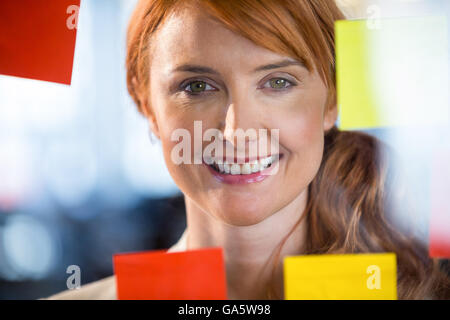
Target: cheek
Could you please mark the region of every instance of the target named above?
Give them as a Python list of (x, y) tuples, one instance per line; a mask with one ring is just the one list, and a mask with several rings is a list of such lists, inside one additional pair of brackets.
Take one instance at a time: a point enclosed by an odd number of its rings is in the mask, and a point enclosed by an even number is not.
[(323, 154), (324, 139), (323, 135), (322, 118), (319, 112), (315, 112), (307, 116), (299, 114), (297, 118), (289, 122), (284, 128), (284, 135), (280, 137), (280, 142), (288, 149), (287, 178), (292, 177), (292, 184), (301, 189), (306, 188), (313, 179), (317, 173), (321, 163)]
[[(157, 121), (159, 125), (160, 138), (162, 150), (167, 168), (174, 181), (183, 192), (189, 196), (193, 197), (195, 193), (207, 188), (203, 184), (202, 173), (199, 169), (199, 165), (194, 163), (194, 147), (196, 138), (200, 145), (206, 145), (202, 140), (204, 132), (207, 128), (214, 127), (216, 116), (213, 112), (204, 112), (204, 106), (199, 107), (189, 106), (182, 106), (176, 102), (171, 102), (168, 98), (164, 104), (159, 104), (160, 109), (157, 115)], [(189, 163), (184, 163), (178, 164), (174, 161), (172, 152), (176, 155), (183, 156), (183, 152), (179, 152), (182, 145), (184, 150), (190, 150)], [(198, 128), (196, 132), (194, 121), (201, 121), (201, 125), (197, 122)], [(198, 134), (197, 138), (194, 133)]]
[(319, 95), (315, 94), (308, 97), (301, 97), (295, 100), (299, 102), (293, 104), (286, 108), (286, 112), (280, 112), (276, 118), (272, 118), (275, 123), (272, 125), (280, 128), (280, 143), (281, 147), (287, 150), (288, 158), (286, 170), (290, 173), (286, 177), (292, 176), (302, 181), (301, 186), (304, 187), (314, 178), (321, 164), (323, 153), (324, 140), (323, 117), (323, 112), (326, 99), (326, 95)]
[[(193, 137), (194, 132), (193, 127), (193, 122), (190, 118), (189, 113), (183, 111), (179, 104), (175, 103), (166, 95), (162, 93), (164, 88), (160, 86), (158, 81), (154, 81), (150, 84), (152, 89), (151, 102), (152, 110), (156, 121), (162, 150), (166, 165), (168, 170), (176, 184), (182, 183), (184, 179), (185, 165), (179, 165), (174, 162), (172, 158), (172, 150), (183, 141), (184, 144), (188, 144), (189, 137)], [(177, 132), (178, 139), (173, 135)], [(172, 136), (174, 136), (174, 141), (172, 141)]]
[(316, 149), (321, 147), (321, 142), (323, 139), (323, 118), (320, 110), (311, 110), (314, 108), (305, 108), (292, 115), (285, 123), (280, 131), (280, 142), (286, 146), (291, 152), (295, 154), (299, 152), (305, 153), (309, 153), (308, 150), (314, 151)]
[[(193, 161), (193, 151), (194, 129), (193, 122), (186, 118), (181, 118), (174, 116), (161, 115), (159, 120), (160, 126), (159, 125), (161, 146), (167, 168), (175, 182), (179, 187), (183, 188), (184, 182), (189, 174), (192, 167), (190, 164), (178, 164), (174, 161), (172, 153), (180, 149), (182, 145), (184, 150), (190, 149), (191, 161)], [(184, 156), (184, 151), (176, 153), (181, 156)], [(174, 134), (174, 140), (171, 139)]]

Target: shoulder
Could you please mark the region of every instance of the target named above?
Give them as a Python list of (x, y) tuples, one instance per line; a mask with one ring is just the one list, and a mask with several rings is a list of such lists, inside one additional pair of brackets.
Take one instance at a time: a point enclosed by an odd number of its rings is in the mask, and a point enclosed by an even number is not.
[[(117, 300), (116, 277), (113, 275), (108, 277), (82, 286), (78, 289), (68, 290), (64, 291), (43, 299), (44, 300)], [(186, 229), (176, 244), (171, 247), (167, 252), (171, 252), (186, 251), (186, 242), (187, 232)]]
[(117, 299), (116, 286), (116, 280), (114, 275), (82, 286), (79, 289), (67, 290), (51, 296), (44, 299), (53, 300), (113, 300)]

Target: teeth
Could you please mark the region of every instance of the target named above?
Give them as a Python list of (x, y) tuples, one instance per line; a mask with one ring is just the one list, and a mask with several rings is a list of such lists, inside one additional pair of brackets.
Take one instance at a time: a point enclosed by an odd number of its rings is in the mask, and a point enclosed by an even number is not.
[(241, 173), (240, 165), (238, 164), (232, 164), (231, 167), (231, 173), (232, 175), (236, 175)]
[(216, 162), (218, 166), (220, 172), (224, 172), (224, 168), (223, 161), (220, 159)]
[(270, 158), (265, 158), (260, 160), (260, 165), (263, 166), (267, 166), (270, 162), (271, 164), (272, 159)]
[(261, 171), (265, 169), (277, 159), (277, 155), (274, 156), (272, 156), (258, 160), (255, 160), (249, 163), (238, 164), (234, 163), (227, 162), (227, 161), (223, 162), (222, 159), (215, 160), (212, 166), (222, 173), (235, 175), (244, 174), (242, 175), (254, 173)]
[(249, 163), (245, 163), (242, 165), (241, 172), (243, 174), (250, 174), (251, 172), (251, 168)]
[(254, 173), (260, 171), (260, 165), (258, 161), (256, 160), (252, 162), (251, 167), (252, 173)]

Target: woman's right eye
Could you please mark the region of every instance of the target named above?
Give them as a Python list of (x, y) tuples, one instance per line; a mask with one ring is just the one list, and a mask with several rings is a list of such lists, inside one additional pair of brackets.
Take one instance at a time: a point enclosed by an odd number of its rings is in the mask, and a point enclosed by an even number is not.
[(197, 80), (189, 83), (184, 87), (184, 90), (189, 92), (191, 94), (198, 94), (204, 91), (215, 91), (216, 89), (204, 81)]

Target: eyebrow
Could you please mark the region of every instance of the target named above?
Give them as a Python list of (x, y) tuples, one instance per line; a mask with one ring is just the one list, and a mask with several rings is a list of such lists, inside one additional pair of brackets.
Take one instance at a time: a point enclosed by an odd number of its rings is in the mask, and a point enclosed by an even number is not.
[(283, 59), (285, 60), (278, 61), (278, 62), (266, 65), (260, 66), (254, 69), (253, 72), (256, 72), (268, 70), (280, 68), (288, 66), (295, 65), (303, 67), (305, 67), (305, 64), (299, 61), (290, 59)]
[(205, 73), (214, 74), (218, 75), (220, 73), (215, 70), (211, 68), (197, 65), (185, 64), (186, 65), (182, 65), (172, 70), (172, 72), (176, 72), (180, 71), (196, 73)]
[[(204, 74), (212, 74), (219, 75), (219, 72), (209, 67), (201, 66), (199, 65), (186, 64), (179, 66), (172, 70), (172, 72), (188, 72)], [(305, 64), (296, 60), (286, 59), (283, 60), (269, 64), (260, 66), (254, 69), (253, 68), (253, 72), (265, 71), (267, 70), (276, 69), (288, 66), (295, 65), (305, 67)]]

